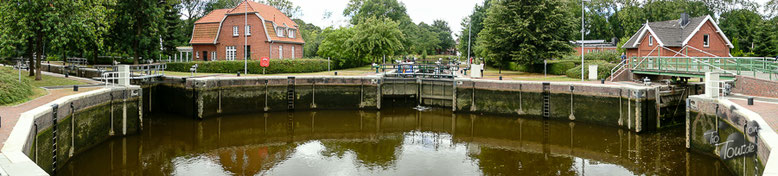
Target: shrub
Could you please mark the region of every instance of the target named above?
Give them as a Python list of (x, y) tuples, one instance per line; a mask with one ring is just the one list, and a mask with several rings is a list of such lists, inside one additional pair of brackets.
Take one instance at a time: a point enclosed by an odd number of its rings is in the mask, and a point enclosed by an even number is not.
[[(562, 75), (566, 74), (566, 71), (576, 66), (576, 62), (567, 60), (549, 60), (547, 66), (547, 73), (554, 75)], [(528, 65), (519, 65), (514, 62), (509, 65), (505, 68), (509, 70), (518, 71), (536, 73), (544, 73), (544, 63)]]
[[(584, 55), (584, 60), (602, 60), (610, 62), (620, 62), (621, 60), (621, 53), (614, 51), (604, 51), (602, 52), (598, 52), (588, 53)], [(578, 61), (575, 63), (580, 64), (581, 59), (580, 55), (573, 54), (562, 57), (562, 60), (567, 60)]]
[[(590, 64), (588, 63), (585, 65), (598, 65), (598, 74), (597, 79), (604, 79), (610, 76), (610, 70), (614, 68), (616, 64), (607, 63), (603, 61), (596, 61)], [(581, 66), (579, 65), (566, 71), (566, 76), (570, 78), (580, 78), (581, 76)], [(588, 80), (588, 68), (584, 68), (584, 75)]]
[(22, 79), (22, 82), (19, 82), (18, 77), (18, 72), (10, 68), (6, 67), (0, 67), (0, 105), (3, 105), (21, 101), (34, 94), (33, 89), (28, 79)]
[[(302, 73), (326, 71), (328, 68), (327, 59), (296, 59), (292, 60), (286, 59), (282, 60), (278, 59), (271, 59), (269, 68), (267, 66), (265, 73), (269, 74), (282, 73)], [(194, 64), (198, 64), (197, 72), (208, 73), (235, 73), (239, 72), (243, 73), (244, 67), (244, 61), (199, 61), (195, 62), (167, 63), (167, 71), (188, 72)], [(248, 61), (248, 72), (251, 74), (259, 74), (263, 73), (263, 67), (260, 66), (260, 61)], [(332, 68), (333, 70), (335, 68), (333, 63)]]

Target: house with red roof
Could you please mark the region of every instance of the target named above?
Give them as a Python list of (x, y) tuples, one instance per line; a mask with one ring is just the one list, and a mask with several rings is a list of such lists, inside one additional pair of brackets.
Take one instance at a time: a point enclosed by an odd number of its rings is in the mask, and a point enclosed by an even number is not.
[(691, 18), (686, 14), (682, 14), (680, 19), (674, 20), (655, 22), (647, 22), (621, 47), (626, 49), (626, 53), (627, 57), (645, 57), (649, 56), (676, 57), (730, 57), (730, 50), (734, 46), (712, 18), (711, 15)]
[(272, 59), (288, 59), (301, 58), (305, 42), (299, 34), (298, 25), (292, 20), (277, 9), (271, 6), (251, 1), (244, 1), (234, 8), (228, 9), (215, 9), (195, 22), (190, 43), (193, 51), (192, 60), (199, 61), (232, 60), (243, 60), (247, 58), (251, 60), (258, 60), (263, 57), (268, 57)]

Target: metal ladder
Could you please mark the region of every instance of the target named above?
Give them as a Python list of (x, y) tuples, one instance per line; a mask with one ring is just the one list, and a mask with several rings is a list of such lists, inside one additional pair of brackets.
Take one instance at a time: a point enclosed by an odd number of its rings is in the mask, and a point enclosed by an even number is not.
[(288, 77), (287, 88), (287, 94), (288, 106), (288, 110), (294, 110), (295, 92), (295, 77)]
[(57, 163), (57, 155), (58, 151), (57, 144), (57, 125), (58, 117), (57, 119), (58, 113), (58, 104), (53, 104), (52, 107), (52, 112), (53, 116), (52, 121), (53, 122), (52, 129), (52, 154), (53, 152), (52, 159), (52, 175), (56, 175)]
[(549, 118), (550, 116), (550, 83), (543, 83), (543, 117), (545, 118)]

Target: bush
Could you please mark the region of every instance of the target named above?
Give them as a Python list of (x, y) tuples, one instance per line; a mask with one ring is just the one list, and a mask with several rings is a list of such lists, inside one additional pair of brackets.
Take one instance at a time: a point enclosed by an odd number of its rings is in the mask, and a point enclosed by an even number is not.
[[(547, 66), (547, 73), (554, 75), (562, 75), (566, 74), (566, 71), (576, 66), (576, 62), (568, 60), (549, 60)], [(541, 64), (524, 65), (520, 65), (513, 62), (505, 69), (517, 71), (536, 73), (544, 73), (544, 64), (540, 63)]]
[[(600, 52), (588, 53), (584, 55), (584, 60), (601, 60), (611, 62), (620, 62), (621, 60), (621, 53), (619, 53), (615, 51), (602, 51), (604, 52)], [(581, 64), (580, 63), (581, 58), (580, 55), (573, 54), (562, 57), (562, 60), (569, 60), (576, 61), (577, 64)]]
[(7, 67), (0, 67), (0, 105), (4, 105), (13, 103), (24, 100), (28, 97), (34, 94), (33, 89), (28, 79), (22, 79), (21, 84), (18, 80), (18, 73), (17, 71)]
[[(328, 61), (325, 59), (297, 59), (291, 60), (287, 59), (283, 60), (277, 59), (271, 59), (269, 68), (267, 66), (265, 73), (269, 74), (282, 73), (303, 73), (327, 71), (328, 67)], [(239, 72), (243, 73), (244, 69), (244, 61), (199, 61), (195, 62), (167, 63), (167, 71), (185, 72), (189, 72), (190, 68), (195, 64), (199, 64), (197, 71), (203, 73), (235, 73)], [(251, 74), (259, 74), (263, 73), (263, 67), (260, 66), (260, 61), (248, 61), (248, 72)], [(333, 69), (335, 65), (331, 65)]]
[[(598, 65), (598, 75), (597, 79), (604, 79), (610, 76), (610, 70), (617, 66), (616, 65), (616, 64), (607, 63), (603, 61), (595, 61), (591, 63), (587, 63), (586, 65)], [(570, 78), (580, 78), (581, 76), (581, 66), (579, 65), (566, 71), (566, 76)], [(584, 75), (587, 80), (588, 78), (588, 68), (584, 68)]]

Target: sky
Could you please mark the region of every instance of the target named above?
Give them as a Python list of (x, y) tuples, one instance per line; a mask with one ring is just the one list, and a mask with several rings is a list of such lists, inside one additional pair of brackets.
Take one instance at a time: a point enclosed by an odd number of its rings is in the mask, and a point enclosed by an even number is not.
[[(430, 24), (437, 19), (441, 19), (447, 21), (454, 35), (458, 34), (461, 30), (461, 20), (471, 14), (475, 5), (483, 3), (483, 0), (397, 0), (405, 4), (407, 12), (414, 23), (424, 22)], [(324, 28), (331, 26), (344, 26), (349, 24), (347, 18), (343, 16), (343, 11), (346, 7), (349, 0), (289, 0), (296, 5), (300, 6), (303, 16), (299, 17), (307, 23), (311, 23), (317, 26)], [(332, 13), (329, 19), (324, 18), (327, 12)]]

